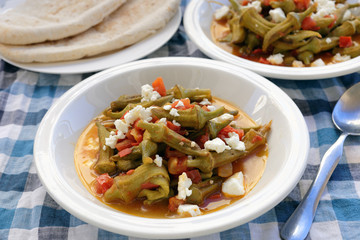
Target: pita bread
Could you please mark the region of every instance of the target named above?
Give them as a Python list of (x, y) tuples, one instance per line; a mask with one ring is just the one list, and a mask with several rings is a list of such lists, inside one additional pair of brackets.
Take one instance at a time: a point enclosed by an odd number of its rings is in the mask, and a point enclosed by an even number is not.
[(133, 44), (156, 32), (158, 30), (164, 27), (175, 14), (180, 4), (180, 0), (128, 0), (125, 4), (109, 16), (103, 22), (76, 36), (61, 40), (25, 46), (0, 45), (0, 52), (4, 57), (17, 62), (54, 62), (74, 60), (96, 55), (106, 52), (123, 48)]
[(0, 15), (0, 43), (20, 45), (43, 42), (47, 40), (56, 40), (75, 35), (84, 31), (97, 24), (123, 4), (127, 0), (57, 0), (28, 0), (14, 8), (7, 11)]

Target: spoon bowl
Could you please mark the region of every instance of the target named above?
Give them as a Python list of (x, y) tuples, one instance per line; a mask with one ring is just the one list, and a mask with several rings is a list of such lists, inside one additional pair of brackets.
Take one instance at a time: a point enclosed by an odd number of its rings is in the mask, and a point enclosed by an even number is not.
[(336, 127), (340, 130), (351, 135), (360, 135), (360, 82), (346, 91), (339, 100), (337, 104), (335, 105), (332, 116), (333, 121)]
[(330, 177), (338, 163), (342, 155), (344, 141), (348, 135), (360, 135), (360, 83), (357, 83), (345, 92), (341, 97), (335, 106), (332, 115), (333, 122), (338, 129), (342, 131), (342, 133), (338, 139), (327, 151), (323, 157), (316, 177), (302, 201), (284, 225), (281, 231), (281, 238), (288, 240), (300, 240), (305, 239), (309, 231), (313, 221), (318, 203), (326, 185)]

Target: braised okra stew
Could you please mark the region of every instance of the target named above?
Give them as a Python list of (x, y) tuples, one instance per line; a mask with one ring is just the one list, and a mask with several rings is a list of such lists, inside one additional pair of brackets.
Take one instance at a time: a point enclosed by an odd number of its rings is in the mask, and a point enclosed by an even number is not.
[(266, 64), (297, 67), (312, 67), (328, 65), (349, 60), (360, 55), (360, 32), (359, 3), (350, 4), (345, 0), (229, 0), (227, 5), (223, 5), (214, 12), (214, 18), (211, 28), (212, 36), (217, 45), (233, 54), (246, 59)]
[(78, 140), (75, 151), (75, 165), (80, 178), (87, 189), (102, 202), (122, 212), (143, 217), (160, 218), (192, 217), (212, 212), (229, 205), (246, 195), (260, 179), (264, 171), (268, 154), (267, 138), (271, 127), (271, 122), (261, 125), (256, 124), (247, 114), (229, 103), (212, 96), (210, 89), (186, 89), (179, 85), (166, 90), (163, 80), (160, 76), (151, 85), (146, 84), (141, 87), (141, 95), (130, 96), (126, 95), (121, 96), (116, 100), (88, 125)]

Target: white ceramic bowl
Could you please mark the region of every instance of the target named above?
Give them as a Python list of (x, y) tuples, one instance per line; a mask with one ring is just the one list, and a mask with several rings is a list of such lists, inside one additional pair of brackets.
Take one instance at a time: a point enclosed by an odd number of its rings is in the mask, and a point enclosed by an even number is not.
[[(204, 54), (214, 59), (220, 60), (234, 64), (238, 66), (243, 67), (258, 73), (264, 76), (283, 79), (302, 80), (309, 80), (327, 78), (349, 74), (360, 70), (360, 56), (347, 61), (333, 65), (329, 65), (321, 67), (315, 67), (299, 68), (278, 66), (258, 63), (234, 55), (218, 47), (211, 39), (210, 27), (214, 11), (221, 6), (207, 0), (196, 0), (189, 3), (184, 14), (184, 25), (186, 32), (189, 37)], [(229, 0), (215, 0), (218, 2), (229, 5)]]
[[(303, 117), (296, 105), (285, 93), (272, 83), (259, 75), (227, 63), (212, 60), (196, 58), (154, 58), (130, 63), (101, 72), (92, 76), (76, 85), (64, 94), (48, 111), (41, 123), (35, 139), (34, 154), (38, 174), (42, 182), (53, 199), (69, 212), (84, 221), (110, 231), (125, 235), (149, 238), (184, 238), (208, 234), (225, 230), (245, 223), (261, 215), (272, 208), (288, 195), (300, 179), (306, 166), (309, 144), (308, 130)], [(269, 155), (266, 169), (262, 178), (252, 191), (242, 199), (232, 205), (214, 213), (191, 218), (173, 219), (152, 219), (133, 216), (115, 210), (105, 205), (92, 196), (81, 183), (75, 170), (73, 153), (75, 145), (79, 136), (87, 124), (121, 94), (139, 94), (141, 85), (152, 82), (157, 76), (162, 76), (167, 88), (179, 83), (185, 87), (211, 88), (212, 94), (235, 104), (244, 110), (259, 123), (266, 123), (272, 119), (272, 131), (269, 137)]]

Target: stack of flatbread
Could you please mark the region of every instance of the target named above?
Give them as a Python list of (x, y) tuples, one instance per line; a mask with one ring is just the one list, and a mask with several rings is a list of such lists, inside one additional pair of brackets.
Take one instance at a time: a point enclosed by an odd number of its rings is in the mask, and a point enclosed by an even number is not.
[(25, 63), (34, 62), (55, 62), (75, 60), (100, 54), (120, 49), (140, 41), (164, 27), (176, 13), (181, 0), (29, 0), (0, 15), (0, 54), (12, 61)]

